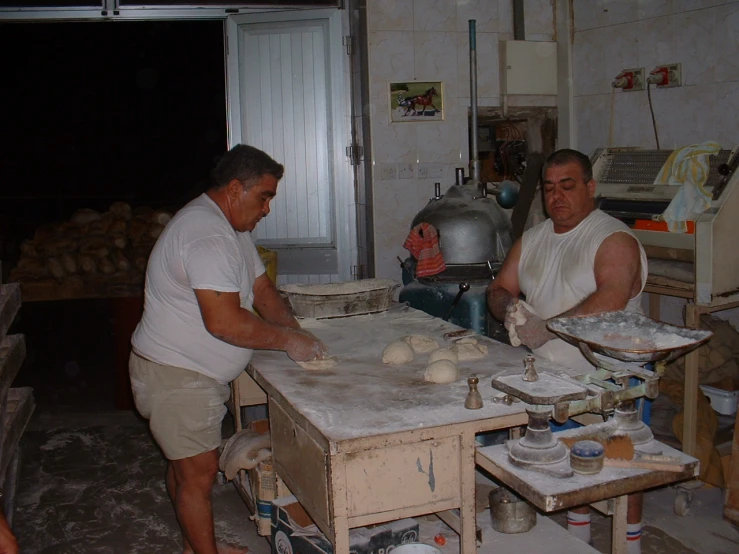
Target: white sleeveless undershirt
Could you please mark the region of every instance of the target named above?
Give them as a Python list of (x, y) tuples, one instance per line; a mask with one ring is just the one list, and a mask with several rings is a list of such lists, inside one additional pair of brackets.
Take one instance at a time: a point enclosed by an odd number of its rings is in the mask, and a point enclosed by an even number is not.
[[(597, 251), (606, 238), (616, 232), (624, 232), (634, 236), (625, 224), (600, 210), (593, 210), (578, 226), (564, 233), (554, 233), (551, 218), (526, 232), (522, 235), (521, 253), (518, 270), (519, 285), (526, 299), (540, 317), (548, 319), (558, 315), (572, 308), (596, 291), (594, 264)], [(576, 348), (560, 339), (554, 339), (534, 351), (535, 355), (572, 369), (591, 371), (593, 367)], [(641, 312), (640, 297), (646, 282), (648, 271), (646, 253), (639, 243), (641, 263), (641, 287), (639, 293), (629, 301), (625, 309), (629, 311)]]

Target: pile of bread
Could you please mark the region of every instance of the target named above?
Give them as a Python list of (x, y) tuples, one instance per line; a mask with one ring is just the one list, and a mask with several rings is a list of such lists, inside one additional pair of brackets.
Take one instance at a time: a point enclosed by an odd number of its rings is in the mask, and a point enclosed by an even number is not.
[(133, 209), (126, 202), (115, 202), (104, 214), (88, 208), (77, 210), (67, 222), (48, 224), (37, 229), (32, 239), (24, 241), (21, 245), (21, 257), (17, 265), (11, 273), (10, 280), (24, 282), (54, 279), (59, 282), (97, 274), (113, 275), (122, 273), (134, 281), (142, 277), (153, 245), (172, 216), (169, 212), (155, 210), (149, 207), (140, 207)]

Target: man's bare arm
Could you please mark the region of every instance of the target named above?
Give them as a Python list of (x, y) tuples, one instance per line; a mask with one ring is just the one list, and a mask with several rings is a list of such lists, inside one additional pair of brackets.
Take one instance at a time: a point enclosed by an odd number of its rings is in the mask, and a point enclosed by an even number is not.
[(253, 286), (254, 299), (253, 304), (259, 315), (267, 321), (285, 327), (296, 329), (300, 328), (299, 324), (296, 319), (290, 312), (275, 286), (269, 278), (266, 273), (257, 278)]
[(486, 292), (488, 309), (497, 320), (502, 322), (505, 319), (507, 306), (521, 294), (518, 278), (518, 269), (521, 252), (521, 239), (518, 239), (511, 248), (498, 274), (488, 287)]
[(597, 290), (579, 304), (560, 315), (565, 316), (587, 315), (616, 310), (621, 310), (625, 308), (629, 300), (637, 295), (641, 289), (641, 267), (640, 250), (636, 239), (627, 233), (619, 232), (611, 235), (604, 240), (596, 254), (594, 270)]
[(240, 306), (240, 294), (235, 292), (222, 292), (205, 289), (194, 289), (206, 329), (215, 337), (229, 344), (243, 348), (279, 350), (286, 351), (291, 358), (297, 361), (312, 360), (321, 355), (326, 348), (315, 337), (306, 333), (263, 320)]

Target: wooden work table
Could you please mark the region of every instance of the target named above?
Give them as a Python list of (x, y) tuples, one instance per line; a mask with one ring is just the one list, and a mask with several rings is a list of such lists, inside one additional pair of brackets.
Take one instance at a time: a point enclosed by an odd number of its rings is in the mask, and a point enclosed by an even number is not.
[[(349, 528), (436, 512), (460, 532), (461, 554), (475, 553), (475, 433), (523, 425), (527, 420), (523, 403), (497, 404), (492, 402), (491, 376), (503, 372), (522, 371), (525, 351), (479, 336), (490, 351), (484, 359), (459, 363), (460, 379), (446, 386), (422, 381), (428, 355), (418, 354), (413, 362), (397, 366), (384, 365), (381, 360), (383, 348), (392, 341), (411, 334), (428, 335), (445, 345), (443, 334), (460, 328), (411, 308), (399, 307), (378, 314), (321, 320), (305, 320), (300, 323), (326, 343), (339, 365), (328, 371), (308, 371), (296, 365), (283, 352), (256, 351), (247, 371), (268, 394), (273, 456), (277, 472), (333, 544), (335, 554), (349, 554)], [(467, 410), (463, 405), (468, 391), (466, 377), (473, 373), (479, 376), (484, 406), (478, 410)], [(563, 370), (539, 360), (537, 369)], [(447, 511), (460, 508), (458, 519)]]

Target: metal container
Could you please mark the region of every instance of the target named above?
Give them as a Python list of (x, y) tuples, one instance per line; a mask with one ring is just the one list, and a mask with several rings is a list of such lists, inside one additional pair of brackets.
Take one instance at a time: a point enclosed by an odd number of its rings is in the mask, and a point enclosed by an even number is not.
[(479, 189), (476, 185), (455, 185), (450, 187), (443, 197), (431, 199), (427, 205), (417, 214), (412, 223), (411, 228), (423, 222), (433, 225), (439, 234), (439, 244), (446, 265), (463, 264), (483, 264), (489, 261), (503, 261), (513, 242), (512, 227), (510, 221), (494, 198), (477, 196)]
[(500, 533), (513, 534), (523, 533), (528, 531), (536, 525), (536, 512), (526, 501), (520, 498), (505, 487), (501, 487), (489, 493), (489, 501), (493, 528)]

